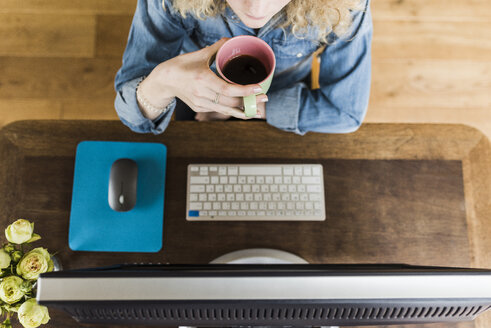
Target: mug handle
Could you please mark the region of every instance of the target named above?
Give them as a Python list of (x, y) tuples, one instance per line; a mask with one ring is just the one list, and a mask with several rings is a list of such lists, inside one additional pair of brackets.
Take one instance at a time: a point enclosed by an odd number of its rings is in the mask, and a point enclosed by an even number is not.
[(243, 97), (244, 106), (245, 116), (248, 117), (254, 117), (257, 115), (257, 111), (256, 96), (254, 93), (253, 95), (251, 95)]

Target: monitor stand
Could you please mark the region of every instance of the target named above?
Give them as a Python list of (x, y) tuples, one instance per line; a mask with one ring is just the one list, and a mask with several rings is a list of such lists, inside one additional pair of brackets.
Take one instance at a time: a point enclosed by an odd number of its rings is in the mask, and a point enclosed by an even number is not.
[(251, 249), (247, 249), (231, 252), (223, 255), (210, 262), (212, 264), (309, 264), (306, 260), (294, 254), (284, 251), (274, 249), (256, 248)]
[[(252, 249), (247, 249), (231, 252), (223, 255), (210, 262), (212, 264), (309, 264), (306, 260), (292, 253), (275, 249), (256, 248)], [(320, 328), (339, 328), (335, 326), (324, 326)], [(261, 327), (262, 328), (272, 328), (270, 327)]]

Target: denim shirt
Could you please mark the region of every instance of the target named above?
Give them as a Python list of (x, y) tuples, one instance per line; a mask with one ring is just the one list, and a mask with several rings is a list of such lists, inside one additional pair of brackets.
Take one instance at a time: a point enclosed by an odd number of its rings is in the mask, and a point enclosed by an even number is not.
[(123, 56), (123, 63), (115, 78), (116, 99), (115, 107), (121, 121), (134, 131), (142, 133), (149, 132), (156, 134), (162, 133), (168, 125), (175, 107), (175, 100), (168, 106), (169, 110), (153, 120), (145, 118), (139, 109), (136, 98), (136, 88), (139, 82), (159, 64), (182, 53), (194, 51), (212, 44), (224, 37), (232, 37), (240, 35), (254, 35), (262, 39), (272, 47), (276, 58), (276, 67), (271, 87), (267, 94), (269, 100), (266, 104), (266, 117), (268, 124), (282, 130), (296, 133), (302, 135), (309, 131), (328, 133), (347, 133), (355, 131), (361, 124), (367, 111), (370, 89), (372, 23), (368, 0), (364, 10), (353, 13), (353, 24), (347, 36), (338, 38), (331, 34), (326, 48), (320, 56), (320, 64), (319, 89), (313, 90), (303, 82), (310, 73), (313, 52), (321, 46), (315, 37), (317, 32), (313, 29), (299, 36), (294, 36), (288, 28), (279, 28), (278, 24), (284, 19), (284, 13), (280, 12), (257, 32), (243, 24), (229, 7), (221, 15), (201, 20), (189, 14), (185, 18), (179, 15), (168, 0), (165, 1), (165, 11), (162, 5), (162, 0), (138, 0), (137, 6), (130, 31), (127, 46)]

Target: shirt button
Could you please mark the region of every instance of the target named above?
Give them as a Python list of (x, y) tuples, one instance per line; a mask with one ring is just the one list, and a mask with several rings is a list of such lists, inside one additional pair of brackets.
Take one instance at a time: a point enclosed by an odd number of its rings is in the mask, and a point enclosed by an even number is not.
[(297, 57), (298, 57), (298, 58), (303, 56), (303, 53), (299, 53), (295, 56)]

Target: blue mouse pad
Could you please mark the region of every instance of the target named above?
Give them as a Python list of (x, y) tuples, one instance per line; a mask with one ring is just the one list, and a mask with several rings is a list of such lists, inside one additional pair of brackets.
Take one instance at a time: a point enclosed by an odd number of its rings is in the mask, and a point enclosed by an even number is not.
[[(77, 146), (69, 230), (69, 247), (76, 251), (140, 252), (158, 252), (162, 247), (164, 195), (166, 160), (167, 149), (163, 144), (153, 143), (84, 141)], [(110, 207), (108, 201), (108, 190), (110, 173), (113, 162), (121, 158), (128, 158), (134, 160), (138, 165), (137, 194), (136, 205), (130, 210), (126, 212), (117, 212)]]

